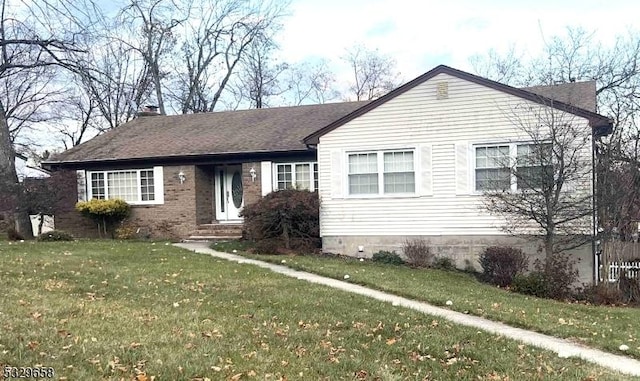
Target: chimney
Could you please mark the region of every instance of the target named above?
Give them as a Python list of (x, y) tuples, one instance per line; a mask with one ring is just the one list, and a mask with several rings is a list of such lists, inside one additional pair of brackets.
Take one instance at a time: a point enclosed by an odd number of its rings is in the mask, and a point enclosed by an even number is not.
[(158, 106), (154, 105), (147, 105), (143, 107), (141, 111), (138, 111), (137, 116), (137, 117), (141, 117), (154, 116), (160, 115), (158, 111)]

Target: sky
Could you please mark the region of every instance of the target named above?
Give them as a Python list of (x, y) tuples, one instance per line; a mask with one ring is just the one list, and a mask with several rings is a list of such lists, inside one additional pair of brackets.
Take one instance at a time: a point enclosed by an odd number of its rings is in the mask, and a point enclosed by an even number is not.
[(469, 58), (475, 54), (486, 55), (490, 48), (502, 53), (512, 46), (528, 55), (535, 56), (542, 51), (545, 39), (566, 33), (566, 27), (580, 27), (595, 33), (595, 38), (605, 44), (612, 44), (616, 36), (640, 29), (640, 1), (636, 0), (536, 0), (475, 0), (291, 0), (290, 15), (284, 22), (284, 27), (278, 39), (283, 61), (294, 62), (323, 57), (331, 61), (340, 78), (346, 76), (346, 66), (339, 61), (349, 47), (359, 44), (392, 56), (396, 61), (402, 79), (406, 82), (442, 63), (466, 71), (473, 71)]

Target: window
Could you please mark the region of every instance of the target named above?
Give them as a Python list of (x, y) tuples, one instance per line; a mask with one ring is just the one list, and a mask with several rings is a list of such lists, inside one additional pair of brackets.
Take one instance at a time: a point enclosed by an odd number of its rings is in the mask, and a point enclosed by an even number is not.
[(400, 152), (384, 152), (384, 193), (411, 193), (415, 192), (415, 177), (413, 165), (413, 151), (404, 151)]
[(356, 153), (348, 154), (348, 182), (349, 194), (354, 195), (385, 194), (415, 193), (415, 181), (414, 152), (409, 150), (404, 151), (387, 151), (363, 153)]
[(522, 189), (536, 189), (545, 185), (549, 180), (553, 181), (553, 173), (551, 144), (512, 143), (508, 144), (486, 145), (474, 147), (475, 159), (475, 191), (513, 190)]
[(118, 198), (132, 204), (141, 203), (157, 203), (156, 189), (155, 178), (153, 169), (143, 169), (141, 170), (103, 171), (97, 172), (89, 172), (91, 181), (90, 185), (89, 194), (90, 198), (101, 199), (114, 199)]
[(510, 189), (511, 183), (511, 178), (509, 160), (509, 151), (510, 147), (507, 145), (501, 145), (497, 146), (475, 147), (475, 182), (476, 190), (480, 191)]
[(349, 170), (349, 194), (375, 194), (379, 193), (378, 189), (378, 172), (377, 153), (364, 153), (362, 154), (350, 154), (348, 162)]
[(279, 164), (275, 164), (276, 168), (276, 190), (293, 189), (304, 189), (313, 191), (318, 189), (318, 167), (317, 163), (283, 163)]
[(521, 144), (517, 145), (516, 168), (516, 183), (517, 189), (533, 189), (540, 188), (553, 183), (552, 144)]

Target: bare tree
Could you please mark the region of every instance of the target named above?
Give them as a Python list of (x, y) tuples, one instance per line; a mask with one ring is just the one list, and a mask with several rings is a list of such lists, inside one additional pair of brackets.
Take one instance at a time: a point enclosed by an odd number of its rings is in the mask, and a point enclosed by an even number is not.
[(163, 86), (163, 82), (169, 74), (161, 68), (167, 66), (168, 58), (177, 44), (179, 26), (187, 21), (189, 17), (189, 5), (179, 6), (175, 2), (164, 0), (130, 0), (129, 4), (121, 10), (122, 26), (128, 26), (129, 35), (122, 36), (120, 41), (127, 44), (140, 54), (148, 71), (149, 78), (154, 90), (158, 108), (161, 114), (166, 114), (166, 110)]
[(237, 76), (238, 88), (239, 93), (248, 98), (251, 108), (257, 108), (270, 107), (270, 98), (281, 95), (288, 90), (282, 83), (281, 76), (288, 70), (289, 65), (285, 63), (276, 63), (272, 55), (276, 45), (268, 41), (263, 41), (263, 39), (254, 39), (241, 61), (241, 66)]
[[(640, 34), (635, 30), (619, 36), (611, 43), (606, 45), (596, 39), (597, 35), (579, 28), (568, 28), (566, 34), (545, 39), (545, 50), (541, 56), (526, 59), (512, 51), (503, 56), (491, 53), (485, 58), (475, 57), (474, 67), (482, 74), (488, 74), (492, 79), (502, 79), (515, 86), (567, 83), (576, 81), (591, 80), (596, 81), (597, 111), (612, 118), (614, 131), (608, 136), (596, 140), (597, 177), (596, 188), (599, 223), (599, 239), (604, 242), (623, 237), (623, 231), (640, 219), (640, 214), (628, 206), (640, 204), (640, 193), (632, 191), (638, 182), (637, 170), (640, 166), (640, 56)], [(503, 78), (499, 78), (501, 73), (511, 73)], [(604, 257), (616, 257), (607, 253)], [(602, 263), (606, 268), (609, 263)]]
[(383, 54), (376, 50), (370, 50), (360, 45), (357, 45), (347, 51), (346, 56), (342, 58), (349, 64), (353, 75), (349, 91), (357, 101), (364, 100), (370, 100), (378, 97), (399, 86), (400, 82), (399, 75), (395, 68), (396, 63), (392, 58)]
[[(85, 51), (82, 45), (84, 35), (87, 31), (92, 21), (88, 10), (94, 9), (92, 4), (62, 0), (52, 1), (32, 1), (20, 8), (26, 13), (21, 15), (9, 14), (7, 0), (0, 2), (0, 82), (26, 75), (45, 68), (60, 68), (74, 71), (77, 67), (77, 60), (70, 56)], [(18, 229), (25, 237), (32, 237), (31, 225), (24, 202), (24, 193), (18, 182), (15, 166), (15, 153), (9, 128), (7, 107), (0, 99), (0, 194), (4, 196), (0, 209), (13, 211)], [(14, 96), (9, 94), (6, 98), (10, 99)], [(22, 20), (32, 20), (31, 24)]]
[(290, 67), (288, 79), (288, 94), (291, 98), (294, 105), (300, 105), (306, 102), (317, 104), (322, 104), (340, 97), (340, 93), (336, 89), (336, 81), (334, 73), (330, 70), (328, 61), (323, 60), (314, 63), (308, 62), (304, 62)]
[(264, 44), (266, 51), (270, 49), (273, 33), (280, 28), (280, 20), (285, 14), (286, 2), (242, 0), (228, 0), (216, 2), (212, 8), (208, 1), (200, 0), (191, 4), (191, 13), (198, 15), (198, 19), (185, 22), (185, 37), (181, 40), (183, 64), (174, 66), (178, 78), (175, 86), (178, 90), (173, 96), (181, 113), (200, 112), (210, 112), (215, 109), (242, 59), (252, 50), (255, 59), (260, 44)]
[(542, 236), (546, 258), (551, 260), (555, 254), (577, 247), (590, 241), (592, 205), (591, 176), (591, 136), (588, 125), (547, 104), (537, 106), (522, 104), (507, 112), (520, 136), (514, 144), (495, 147), (492, 152), (476, 152), (476, 158), (487, 161), (485, 172), (477, 174), (476, 179), (485, 190), (485, 208), (505, 219), (504, 229), (510, 233), (535, 238)]

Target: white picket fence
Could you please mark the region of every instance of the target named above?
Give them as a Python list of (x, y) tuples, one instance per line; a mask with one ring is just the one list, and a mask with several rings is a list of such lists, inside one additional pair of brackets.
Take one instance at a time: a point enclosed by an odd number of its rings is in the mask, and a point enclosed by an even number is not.
[(609, 265), (608, 278), (609, 282), (613, 282), (617, 281), (620, 275), (621, 271), (625, 271), (628, 278), (640, 278), (640, 262), (614, 262)]

